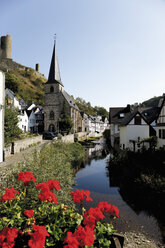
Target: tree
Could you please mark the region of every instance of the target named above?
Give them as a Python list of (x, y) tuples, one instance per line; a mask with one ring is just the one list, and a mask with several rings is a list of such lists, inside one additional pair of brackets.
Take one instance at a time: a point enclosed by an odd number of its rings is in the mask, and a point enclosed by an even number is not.
[(66, 131), (68, 133), (72, 130), (73, 126), (73, 122), (69, 115), (67, 114), (65, 102), (64, 101), (63, 108), (61, 115), (61, 118), (59, 122), (59, 130), (62, 131)]
[(5, 122), (4, 129), (5, 139), (5, 143), (8, 144), (14, 140), (15, 138), (19, 138), (19, 136), (22, 132), (18, 125), (17, 125), (19, 120), (18, 119), (18, 113), (17, 109), (15, 109), (11, 106), (9, 105), (8, 107), (7, 103), (7, 99), (5, 102)]

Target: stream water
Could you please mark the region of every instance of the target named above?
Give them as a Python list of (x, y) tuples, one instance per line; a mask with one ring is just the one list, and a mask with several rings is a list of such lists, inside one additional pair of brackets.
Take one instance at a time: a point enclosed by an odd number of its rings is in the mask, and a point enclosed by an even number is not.
[(118, 232), (122, 232), (123, 233), (129, 231), (134, 231), (137, 233), (143, 233), (156, 241), (162, 241), (163, 235), (164, 237), (165, 227), (152, 215), (151, 211), (147, 211), (143, 209), (143, 202), (140, 202), (140, 207), (135, 206), (132, 200), (133, 199), (129, 200), (129, 195), (117, 186), (113, 186), (114, 184), (113, 180), (113, 176), (108, 173), (107, 165), (110, 155), (104, 149), (103, 145), (96, 144), (94, 148), (90, 148), (86, 149), (87, 159), (83, 169), (82, 167), (76, 174), (75, 178), (76, 184), (75, 189), (80, 189), (89, 190), (91, 194), (93, 201), (89, 203), (85, 203), (85, 208), (88, 209), (91, 207), (95, 207), (101, 201), (105, 201), (118, 207), (120, 212), (119, 218), (115, 220), (114, 225)]

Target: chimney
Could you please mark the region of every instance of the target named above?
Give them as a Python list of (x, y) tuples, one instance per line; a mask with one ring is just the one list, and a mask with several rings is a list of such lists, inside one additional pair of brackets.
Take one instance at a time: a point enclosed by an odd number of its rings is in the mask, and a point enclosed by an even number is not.
[(39, 71), (39, 64), (37, 63), (35, 67), (35, 69), (38, 73)]

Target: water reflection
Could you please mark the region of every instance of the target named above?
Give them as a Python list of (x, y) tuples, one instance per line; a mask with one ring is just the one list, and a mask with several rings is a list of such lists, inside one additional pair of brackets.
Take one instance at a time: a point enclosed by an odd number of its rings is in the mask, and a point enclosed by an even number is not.
[(165, 216), (164, 212), (165, 208), (165, 202), (164, 202), (162, 194), (158, 193), (150, 192), (148, 190), (140, 189), (130, 184), (129, 182), (120, 180), (112, 174), (107, 170), (108, 171), (107, 175), (109, 176), (110, 187), (119, 187), (119, 192), (122, 198), (131, 208), (137, 215), (141, 214), (141, 213), (146, 216), (151, 217), (151, 216), (156, 218), (158, 226), (159, 226), (162, 236), (163, 241), (165, 244)]
[[(119, 232), (131, 231), (135, 231), (140, 232), (149, 233), (149, 236), (159, 241), (161, 237), (160, 233), (160, 229), (163, 237), (165, 237), (164, 232), (164, 217), (163, 210), (165, 206), (162, 203), (162, 206), (157, 206), (156, 199), (154, 200), (151, 196), (150, 200), (140, 191), (134, 191), (131, 187), (127, 185), (127, 182), (123, 183), (124, 182), (119, 181), (111, 174), (107, 168), (109, 157), (110, 156), (108, 150), (103, 146), (97, 143), (94, 147), (86, 149), (86, 157), (85, 161), (83, 165), (84, 168), (80, 168), (76, 175), (75, 179), (78, 184), (74, 187), (79, 189), (90, 190), (91, 196), (94, 200), (90, 205), (90, 207), (95, 207), (99, 201), (107, 201), (112, 204), (116, 205), (120, 210), (120, 217), (116, 223), (116, 227)], [(160, 211), (163, 215), (161, 219)], [(88, 208), (89, 206), (84, 206)]]

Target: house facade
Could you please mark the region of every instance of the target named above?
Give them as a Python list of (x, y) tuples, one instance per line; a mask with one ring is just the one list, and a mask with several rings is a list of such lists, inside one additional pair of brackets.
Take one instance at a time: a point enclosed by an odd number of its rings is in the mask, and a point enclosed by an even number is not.
[(20, 110), (21, 109), (21, 105), (20, 105), (19, 101), (15, 95), (14, 92), (7, 88), (5, 90), (5, 98), (7, 95), (7, 103), (8, 105), (12, 105), (14, 108), (18, 108)]
[(3, 162), (3, 157), (4, 141), (4, 112), (5, 98), (4, 94), (5, 90), (5, 75), (1, 70), (0, 73), (0, 163)]
[(84, 125), (83, 124), (83, 120), (79, 110), (73, 99), (64, 89), (64, 85), (63, 85), (61, 80), (58, 62), (56, 50), (56, 44), (54, 44), (53, 54), (52, 57), (49, 74), (48, 80), (45, 84), (45, 90), (44, 111), (44, 130), (46, 131), (50, 131), (54, 132), (56, 131), (60, 131), (59, 123), (62, 117), (63, 117), (63, 112), (65, 108), (65, 112), (69, 115), (73, 122), (74, 126), (74, 132), (79, 132), (84, 131), (83, 129)]
[(160, 109), (158, 117), (156, 122), (156, 126), (157, 140), (157, 144), (158, 148), (163, 147), (165, 146), (165, 94), (163, 94), (163, 96), (161, 100), (160, 101)]
[(110, 108), (109, 112), (110, 126), (110, 132), (111, 146), (114, 147), (119, 147), (120, 129), (120, 125), (124, 118), (126, 118), (131, 112), (130, 104), (125, 107), (116, 107)]
[(141, 141), (150, 137), (150, 130), (151, 126), (150, 125), (147, 121), (142, 115), (139, 111), (135, 111), (135, 112), (130, 114), (127, 118), (122, 121), (120, 125), (120, 149), (128, 149), (133, 151), (137, 151), (143, 146), (145, 146), (147, 150), (149, 146), (149, 144), (147, 143), (141, 143)]
[(21, 110), (18, 116), (18, 121), (19, 119), (18, 126), (23, 132), (28, 132), (28, 124), (29, 120), (26, 110)]

